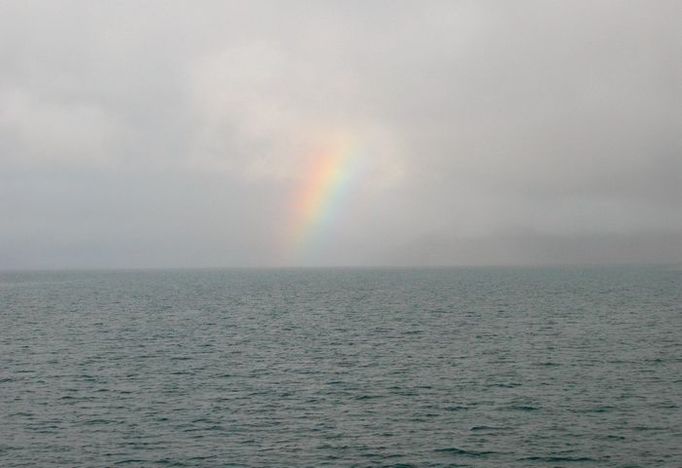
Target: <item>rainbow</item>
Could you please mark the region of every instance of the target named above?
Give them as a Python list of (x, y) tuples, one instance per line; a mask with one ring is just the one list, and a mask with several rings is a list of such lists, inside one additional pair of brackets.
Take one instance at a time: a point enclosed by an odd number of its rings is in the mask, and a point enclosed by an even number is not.
[(296, 194), (294, 201), (295, 222), (293, 224), (292, 240), (291, 244), (294, 260), (301, 261), (306, 254), (311, 254), (313, 250), (317, 248), (322, 238), (323, 232), (329, 228), (337, 217), (343, 201), (346, 197), (357, 174), (358, 164), (360, 160), (357, 145), (349, 138), (342, 138), (332, 145), (328, 145), (325, 150), (314, 153), (309, 164), (302, 184)]

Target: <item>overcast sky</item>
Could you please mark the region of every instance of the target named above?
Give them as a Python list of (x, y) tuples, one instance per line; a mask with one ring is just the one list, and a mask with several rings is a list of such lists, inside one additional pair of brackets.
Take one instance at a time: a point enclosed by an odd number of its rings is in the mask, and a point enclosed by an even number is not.
[[(682, 2), (677, 0), (605, 1), (269, 1), (119, 1), (113, 2), (0, 0), (0, 269), (48, 268), (292, 266), (301, 265), (455, 265), (662, 262), (682, 262)], [(340, 135), (352, 142), (358, 163), (331, 207), (320, 201), (325, 223), (302, 222), (295, 197), (310, 183), (316, 160), (329, 152)], [(294, 230), (306, 230), (304, 240), (291, 240)]]

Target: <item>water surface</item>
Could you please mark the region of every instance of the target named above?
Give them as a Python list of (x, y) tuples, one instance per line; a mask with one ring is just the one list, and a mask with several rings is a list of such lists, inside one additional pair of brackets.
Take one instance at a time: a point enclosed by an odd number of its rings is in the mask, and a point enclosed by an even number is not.
[(682, 466), (682, 270), (671, 267), (620, 268), (369, 270), (354, 269), (0, 273), (0, 466), (99, 466), (123, 464), (149, 466), (413, 465), (418, 466)]

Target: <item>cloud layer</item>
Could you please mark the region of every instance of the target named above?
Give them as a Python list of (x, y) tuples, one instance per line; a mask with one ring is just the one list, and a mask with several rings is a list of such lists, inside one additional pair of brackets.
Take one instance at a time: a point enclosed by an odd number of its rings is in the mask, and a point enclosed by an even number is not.
[[(682, 261), (682, 43), (679, 32), (682, 10), (679, 2), (548, 2), (544, 1), (424, 2), (204, 2), (200, 5), (165, 1), (97, 3), (67, 0), (52, 2), (10, 1), (0, 4), (0, 245), (0, 268), (225, 266), (519, 264)], [(311, 165), (339, 135), (354, 140), (364, 163), (314, 250), (294, 253), (285, 236), (295, 219), (292, 199), (310, 177)]]

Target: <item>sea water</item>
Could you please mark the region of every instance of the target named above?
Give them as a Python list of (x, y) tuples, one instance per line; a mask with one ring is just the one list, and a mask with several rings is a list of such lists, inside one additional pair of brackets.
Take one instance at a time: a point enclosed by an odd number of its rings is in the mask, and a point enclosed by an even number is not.
[(609, 268), (335, 269), (69, 272), (0, 273), (0, 466), (293, 466), (348, 465), (371, 466), (682, 466), (682, 269), (673, 267), (617, 267)]

